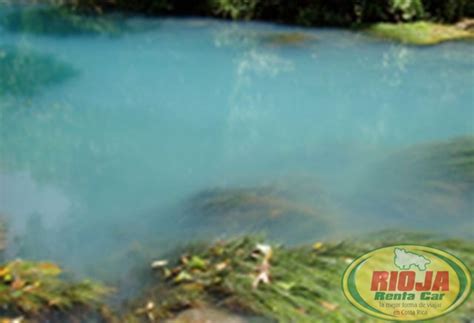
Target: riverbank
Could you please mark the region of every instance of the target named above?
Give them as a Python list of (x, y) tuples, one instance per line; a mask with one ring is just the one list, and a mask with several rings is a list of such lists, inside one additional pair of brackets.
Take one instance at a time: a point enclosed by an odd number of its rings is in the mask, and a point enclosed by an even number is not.
[(154, 15), (210, 16), (214, 17), (244, 20), (259, 20), (306, 26), (352, 26), (356, 24), (383, 22), (409, 22), (427, 19), (440, 22), (452, 23), (464, 17), (474, 16), (474, 4), (464, 0), (456, 0), (447, 2), (432, 0), (416, 0), (400, 1), (384, 0), (375, 2), (351, 0), (347, 1), (301, 1), (275, 0), (271, 1), (255, 0), (200, 0), (196, 1), (168, 0), (111, 1), (83, 0), (65, 1), (67, 6), (74, 10), (101, 13), (113, 11), (131, 12)]
[[(11, 222), (0, 228), (0, 251), (8, 241), (14, 244), (0, 269), (0, 296), (5, 296), (11, 311), (0, 310), (0, 315), (25, 321), (47, 321), (30, 310), (33, 306), (44, 315), (59, 319), (63, 313), (74, 316), (93, 300), (92, 314), (112, 322), (177, 320), (194, 315), (232, 318), (232, 322), (241, 322), (248, 318), (289, 321), (287, 314), (302, 321), (322, 320), (353, 321), (363, 316), (341, 296), (339, 283), (342, 270), (357, 256), (384, 243), (419, 243), (446, 249), (472, 265), (472, 239), (471, 216), (474, 187), (474, 141), (470, 138), (455, 141), (418, 143), (472, 133), (469, 104), (472, 100), (471, 46), (458, 44), (423, 50), (374, 41), (357, 33), (319, 29), (303, 31), (267, 24), (236, 24), (205, 19), (153, 20), (152, 30), (142, 34), (127, 33), (105, 13), (98, 17), (67, 13), (54, 25), (55, 15), (45, 15), (34, 24), (35, 8), (28, 17), (12, 24), (0, 53), (0, 74), (2, 125), (2, 210)], [(60, 267), (49, 262), (29, 262), (36, 259), (55, 260), (76, 274), (109, 282), (120, 291), (130, 292), (130, 280), (142, 277), (150, 282), (137, 298), (115, 313), (103, 306), (114, 296), (62, 274)], [(371, 240), (347, 238), (351, 234), (375, 230), (373, 226), (440, 231), (458, 239), (396, 233), (369, 234)], [(446, 321), (463, 321), (473, 316), (473, 301), (446, 317)], [(215, 241), (216, 236), (235, 237), (236, 232), (249, 234), (263, 229), (268, 236)], [(163, 254), (199, 235), (206, 242)], [(85, 272), (87, 266), (104, 273), (104, 279)], [(141, 256), (141, 245), (151, 250), (152, 260)], [(129, 274), (129, 264), (138, 264), (143, 271)], [(138, 21), (133, 27), (146, 29), (149, 21)], [(397, 26), (425, 24), (421, 22), (401, 22)], [(2, 239), (4, 228), (12, 231), (8, 239)], [(290, 173), (303, 172), (303, 181)], [(127, 282), (116, 283), (120, 274)], [(292, 178), (279, 181), (288, 172)], [(29, 261), (13, 261), (18, 256)]]
[[(433, 45), (448, 41), (474, 39), (474, 21), (470, 17), (474, 17), (474, 9), (464, 5), (453, 3), (450, 11), (442, 6), (433, 8), (425, 4), (413, 5), (399, 8), (388, 4), (369, 7), (359, 6), (352, 4), (346, 8), (334, 7), (328, 4), (298, 6), (287, 4), (278, 9), (272, 5), (264, 5), (259, 2), (219, 1), (183, 5), (180, 1), (139, 1), (131, 3), (119, 1), (108, 3), (78, 0), (64, 4), (55, 3), (50, 7), (36, 6), (17, 12), (13, 12), (1, 18), (0, 25), (11, 31), (41, 34), (54, 34), (66, 36), (72, 33), (100, 33), (115, 35), (123, 31), (116, 21), (97, 17), (100, 16), (107, 17), (109, 13), (156, 16), (199, 16), (235, 20), (255, 20), (309, 27), (335, 27), (352, 29), (380, 39), (411, 45)], [(41, 22), (48, 20), (47, 26)]]
[(447, 41), (468, 40), (474, 40), (474, 30), (469, 26), (474, 25), (471, 20), (466, 20), (467, 24), (462, 22), (450, 25), (444, 24), (440, 24), (427, 21), (423, 21), (411, 23), (399, 23), (395, 24), (389, 23), (380, 23), (374, 24), (362, 29), (363, 31), (372, 36), (387, 40), (400, 42), (400, 43), (412, 45), (420, 45), (422, 46), (439, 44)]
[[(46, 319), (56, 322), (68, 317), (76, 317), (80, 313), (82, 318), (94, 317), (106, 322), (182, 322), (191, 317), (227, 319), (231, 322), (248, 322), (248, 318), (262, 322), (281, 322), (318, 320), (346, 322), (357, 320), (367, 320), (367, 317), (347, 302), (340, 288), (340, 280), (345, 269), (355, 258), (373, 249), (400, 243), (423, 244), (442, 249), (459, 257), (471, 268), (474, 264), (472, 241), (456, 239), (441, 239), (425, 234), (402, 232), (378, 232), (370, 235), (370, 239), (364, 237), (337, 241), (317, 241), (313, 244), (296, 247), (289, 247), (268, 242), (265, 238), (249, 236), (225, 241), (191, 245), (177, 252), (168, 259), (159, 259), (153, 262), (149, 271), (149, 282), (140, 297), (123, 305), (119, 311), (113, 311), (106, 306), (111, 290), (99, 284), (88, 282), (72, 283), (58, 278), (62, 270), (53, 263), (14, 261), (0, 267), (0, 288), (5, 291), (0, 298), (6, 304), (1, 316), (10, 314), (11, 320), (5, 318), (5, 322), (13, 322), (13, 318), (22, 317), (28, 321)], [(440, 322), (461, 322), (474, 315), (474, 301), (468, 300), (464, 305)]]
[[(218, 308), (232, 315), (239, 315), (243, 318), (242, 322), (246, 322), (245, 317), (258, 317), (271, 322), (299, 322), (322, 321), (328, 322), (377, 321), (368, 317), (347, 302), (340, 288), (340, 281), (346, 267), (358, 256), (376, 248), (402, 243), (425, 244), (445, 250), (459, 256), (471, 267), (474, 263), (472, 244), (467, 241), (438, 239), (434, 236), (416, 233), (402, 232), (378, 232), (370, 235), (370, 239), (365, 237), (348, 239), (343, 241), (317, 241), (313, 244), (296, 247), (289, 247), (267, 242), (264, 238), (246, 237), (228, 241), (219, 241), (211, 244), (191, 246), (179, 256), (169, 261), (158, 261), (151, 265), (158, 276), (155, 282), (132, 307), (135, 316), (158, 321), (174, 318), (193, 309)], [(474, 314), (474, 304), (471, 299), (461, 308), (440, 322), (461, 322)]]

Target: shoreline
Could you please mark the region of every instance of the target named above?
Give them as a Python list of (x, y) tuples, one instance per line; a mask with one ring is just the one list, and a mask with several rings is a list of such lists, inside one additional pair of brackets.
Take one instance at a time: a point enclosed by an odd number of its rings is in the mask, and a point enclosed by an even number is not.
[[(146, 12), (121, 10), (116, 9), (97, 12), (86, 10), (72, 9), (64, 6), (44, 5), (20, 5), (21, 9), (12, 11), (0, 17), (0, 24), (4, 29), (16, 32), (26, 32), (40, 34), (45, 34), (57, 32), (61, 32), (60, 28), (72, 31), (100, 33), (116, 33), (121, 31), (106, 18), (123, 15), (125, 17), (143, 17), (147, 19), (187, 18), (204, 19), (212, 19), (240, 23), (250, 22), (271, 24), (297, 28), (301, 28), (302, 32), (308, 28), (327, 28), (358, 32), (377, 39), (396, 42), (407, 45), (424, 46), (435, 45), (450, 41), (469, 41), (474, 40), (474, 19), (466, 17), (451, 23), (436, 22), (432, 20), (422, 19), (395, 22), (382, 20), (368, 23), (362, 22), (353, 22), (349, 24), (304, 24), (287, 21), (257, 18), (247, 19), (227, 17), (211, 13), (205, 14), (197, 12), (193, 14), (179, 14), (179, 12), (165, 12), (157, 14), (150, 14)], [(24, 25), (22, 22), (32, 20), (39, 22), (45, 20), (50, 21), (50, 26), (36, 25)], [(18, 6), (5, 5), (12, 8)]]
[[(157, 259), (142, 272), (150, 280), (139, 294), (116, 306), (109, 304), (119, 286), (108, 287), (92, 280), (72, 281), (62, 275), (62, 269), (53, 263), (16, 260), (2, 264), (0, 268), (0, 287), (7, 291), (5, 298), (7, 311), (0, 314), (1, 322), (12, 322), (21, 317), (29, 322), (43, 319), (53, 322), (59, 322), (79, 316), (85, 319), (97, 319), (102, 322), (180, 322), (194, 316), (244, 323), (253, 318), (260, 319), (264, 322), (287, 321), (297, 318), (302, 321), (312, 318), (350, 321), (355, 317), (362, 320), (368, 318), (347, 302), (339, 289), (340, 278), (345, 268), (359, 256), (372, 250), (409, 241), (413, 244), (434, 246), (450, 252), (462, 258), (469, 265), (473, 264), (472, 239), (448, 239), (429, 234), (393, 231), (377, 231), (367, 237), (355, 237), (344, 240), (328, 240), (290, 247), (286, 245), (276, 244), (258, 236), (246, 236), (189, 245), (185, 249), (179, 248), (166, 259)], [(472, 301), (448, 317), (450, 322), (460, 321), (469, 316), (472, 310)], [(314, 302), (304, 301), (310, 294)], [(11, 272), (17, 276), (13, 282), (10, 278)], [(300, 308), (293, 304), (304, 304)]]

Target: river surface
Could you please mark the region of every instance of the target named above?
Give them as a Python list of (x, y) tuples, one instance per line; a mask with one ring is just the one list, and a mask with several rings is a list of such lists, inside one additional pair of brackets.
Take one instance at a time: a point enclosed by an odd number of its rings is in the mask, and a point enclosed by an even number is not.
[[(57, 261), (76, 274), (101, 278), (110, 277), (157, 257), (188, 241), (218, 238), (240, 233), (263, 232), (282, 242), (293, 243), (338, 238), (380, 229), (430, 230), (453, 236), (472, 236), (472, 214), (465, 213), (435, 221), (427, 214), (397, 216), (375, 203), (368, 194), (360, 194), (358, 187), (369, 185), (365, 179), (375, 162), (390, 152), (425, 143), (474, 134), (474, 64), (472, 43), (456, 42), (430, 47), (407, 46), (371, 38), (361, 33), (334, 29), (306, 29), (263, 23), (239, 23), (197, 18), (180, 19), (132, 17), (114, 20), (120, 31), (112, 34), (36, 32), (0, 25), (0, 52), (15, 49), (12, 53), (34, 53), (75, 71), (62, 82), (44, 84), (44, 71), (34, 72), (23, 82), (36, 84), (35, 93), (5, 88), (0, 99), (0, 213), (9, 225), (9, 242), (6, 257), (24, 257)], [(302, 219), (286, 220), (272, 234), (264, 224), (228, 230), (228, 221), (206, 222), (189, 208), (188, 201), (204, 190), (215, 188), (254, 187), (288, 178), (294, 196), (304, 187), (299, 201), (317, 204), (319, 197), (307, 193), (308, 182), (317, 184), (334, 206), (331, 212), (340, 214), (324, 229), (309, 220), (304, 236), (299, 234)], [(382, 191), (392, 183), (379, 181), (375, 190)]]

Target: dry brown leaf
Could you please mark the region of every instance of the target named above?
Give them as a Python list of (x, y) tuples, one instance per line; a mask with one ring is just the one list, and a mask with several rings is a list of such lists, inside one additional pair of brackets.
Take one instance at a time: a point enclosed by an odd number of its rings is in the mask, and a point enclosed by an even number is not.
[(321, 304), (324, 308), (330, 311), (333, 311), (337, 309), (338, 308), (338, 304), (330, 303), (331, 302), (322, 301)]

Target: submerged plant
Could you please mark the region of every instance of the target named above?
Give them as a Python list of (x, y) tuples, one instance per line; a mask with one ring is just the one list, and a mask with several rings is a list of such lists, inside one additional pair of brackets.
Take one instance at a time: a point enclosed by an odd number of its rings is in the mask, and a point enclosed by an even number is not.
[[(188, 212), (191, 216), (190, 221), (193, 226), (200, 225), (207, 227), (217, 227), (220, 232), (256, 232), (264, 230), (271, 236), (279, 236), (287, 234), (291, 231), (297, 231), (301, 237), (310, 232), (314, 233), (314, 229), (322, 230), (326, 229), (337, 221), (339, 211), (334, 208), (329, 197), (320, 187), (319, 182), (303, 177), (284, 178), (269, 184), (253, 187), (216, 188), (202, 191), (192, 197), (188, 204)], [(291, 220), (292, 226), (290, 231), (287, 224)]]
[(35, 94), (44, 87), (63, 82), (77, 75), (77, 71), (72, 67), (64, 63), (55, 60), (52, 56), (38, 53), (34, 51), (17, 47), (0, 47), (0, 97), (5, 95), (24, 96), (30, 96)]
[[(422, 215), (435, 216), (463, 216), (472, 214), (472, 203), (474, 196), (474, 137), (463, 137), (446, 141), (417, 145), (393, 153), (372, 167), (373, 172), (369, 184), (369, 192), (366, 192), (372, 201), (377, 201), (385, 211), (390, 211), (399, 216), (407, 215), (414, 216)], [(381, 191), (379, 187), (386, 187)]]
[(16, 10), (0, 18), (0, 25), (7, 30), (13, 32), (23, 32), (42, 35), (65, 36), (83, 34), (116, 34), (122, 31), (123, 28), (119, 20), (108, 17), (94, 15), (90, 16), (78, 14), (67, 8), (61, 7), (34, 7), (21, 10)]
[(262, 36), (262, 42), (269, 45), (274, 46), (300, 46), (311, 41), (315, 41), (315, 37), (308, 33), (298, 32), (289, 32), (285, 33), (273, 33)]
[(52, 263), (42, 262), (32, 262), (20, 260), (16, 260), (0, 266), (0, 303), (2, 306), (0, 313), (3, 311), (8, 315), (21, 315), (28, 318), (37, 318), (41, 317), (46, 318), (52, 315), (59, 314), (66, 314), (77, 310), (77, 313), (98, 310), (102, 303), (103, 297), (110, 293), (109, 289), (100, 284), (89, 281), (75, 282), (68, 282), (61, 279), (59, 275), (63, 272), (58, 266)]
[[(398, 243), (408, 243), (429, 244), (433, 247), (441, 248), (460, 257), (470, 266), (474, 265), (474, 248), (471, 241), (455, 240), (438, 240), (429, 235), (393, 233), (372, 234), (370, 239), (354, 239), (341, 242), (327, 243), (317, 242), (313, 246), (289, 247), (261, 244), (261, 239), (257, 237), (246, 237), (234, 240), (217, 242), (213, 244), (190, 247), (170, 267), (164, 262), (154, 268), (161, 273), (156, 284), (134, 306), (129, 316), (155, 322), (171, 317), (184, 310), (192, 308), (204, 308), (216, 306), (237, 313), (255, 315), (281, 322), (304, 322), (323, 321), (334, 322), (377, 321), (367, 317), (347, 302), (341, 291), (340, 282), (344, 270), (353, 259), (375, 248)], [(474, 312), (473, 300), (447, 318), (449, 322), (460, 321), (471, 316)], [(263, 273), (267, 276), (258, 284), (254, 283)]]

